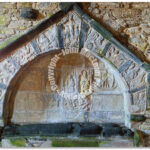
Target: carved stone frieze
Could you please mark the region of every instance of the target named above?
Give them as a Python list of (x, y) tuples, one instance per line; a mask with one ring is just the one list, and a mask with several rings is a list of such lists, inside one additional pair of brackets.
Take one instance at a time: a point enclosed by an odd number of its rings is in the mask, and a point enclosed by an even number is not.
[(104, 48), (108, 42), (108, 40), (107, 40), (99, 33), (92, 28), (91, 27), (88, 31), (87, 36), (85, 40), (84, 47), (88, 48), (89, 50), (94, 51), (98, 53), (99, 53), (99, 51), (104, 49)]
[(111, 46), (109, 50), (107, 52), (105, 56), (108, 60), (112, 62), (118, 69), (122, 66), (127, 62), (129, 61), (129, 58), (122, 52), (114, 46)]
[(79, 46), (79, 39), (81, 28), (81, 18), (75, 14), (73, 13), (69, 13), (67, 17), (61, 20), (63, 21), (61, 21), (62, 27), (62, 34), (63, 38), (64, 48), (69, 48), (74, 47), (78, 48)]
[(138, 108), (136, 112), (142, 112), (146, 110), (147, 95), (146, 90), (141, 90), (143, 91), (139, 91), (131, 94), (133, 102), (133, 105), (137, 106)]
[(21, 66), (29, 62), (35, 58), (36, 56), (35, 50), (34, 49), (30, 43), (29, 43), (20, 49), (15, 53), (11, 56), (14, 61), (19, 65)]
[(59, 47), (58, 38), (57, 27), (56, 25), (52, 27), (47, 30), (43, 33), (39, 35), (40, 36), (36, 38), (36, 41), (39, 47), (40, 53), (43, 53), (51, 50), (58, 49)]
[(0, 83), (7, 85), (8, 85), (10, 81), (18, 70), (9, 60), (10, 59), (5, 59), (4, 61), (0, 62)]
[(146, 79), (147, 75), (146, 72), (135, 63), (133, 62), (132, 64), (125, 69), (122, 73), (122, 75), (125, 79), (131, 91), (131, 89), (139, 88), (145, 85), (145, 86), (147, 85), (146, 81), (147, 83)]

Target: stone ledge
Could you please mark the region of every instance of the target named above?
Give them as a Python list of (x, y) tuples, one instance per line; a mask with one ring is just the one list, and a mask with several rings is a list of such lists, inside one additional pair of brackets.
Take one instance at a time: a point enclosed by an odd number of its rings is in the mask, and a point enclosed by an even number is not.
[(64, 136), (72, 136), (70, 135), (79, 136), (94, 136), (94, 137), (102, 135), (104, 137), (119, 136), (132, 137), (133, 135), (132, 131), (129, 129), (123, 126), (117, 125), (119, 124), (109, 123), (102, 124), (86, 123), (55, 123), (51, 124), (34, 124), (18, 126), (19, 125), (14, 125), (6, 126), (3, 131), (2, 137), (4, 138), (4, 137), (23, 136)]

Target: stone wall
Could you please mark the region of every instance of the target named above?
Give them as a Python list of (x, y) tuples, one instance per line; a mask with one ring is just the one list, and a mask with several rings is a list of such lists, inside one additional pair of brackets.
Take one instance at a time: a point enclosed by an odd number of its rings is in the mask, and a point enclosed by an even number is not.
[[(87, 13), (93, 17), (99, 22), (101, 23), (119, 39), (124, 45), (132, 50), (136, 54), (143, 59), (149, 61), (150, 57), (150, 50), (149, 23), (150, 19), (149, 15), (150, 9), (150, 3), (138, 3), (134, 2), (130, 3), (126, 2), (120, 3), (111, 2), (107, 3), (103, 2), (97, 3), (82, 3), (84, 9)], [(17, 3), (0, 3), (0, 10), (1, 8), (0, 15), (0, 48), (4, 47), (9, 43), (17, 38), (26, 31), (34, 26), (38, 23), (60, 10), (59, 3), (42, 3), (38, 2), (28, 3), (19, 2)], [(39, 11), (38, 19), (34, 21), (32, 20), (27, 20), (20, 17), (20, 13), (22, 9), (30, 7)]]
[(150, 39), (149, 32), (150, 28), (149, 24), (150, 18), (149, 14), (150, 12), (150, 3), (141, 3), (133, 2), (135, 3), (124, 2), (120, 3), (114, 2), (105, 3), (107, 2), (102, 2), (98, 3), (83, 3), (83, 7), (87, 13), (94, 17), (97, 21), (101, 23), (110, 31), (116, 36), (116, 38), (120, 40), (125, 46), (130, 48), (133, 52), (141, 54), (141, 52), (145, 55), (148, 60), (150, 59), (150, 53), (149, 55), (150, 47)]
[[(0, 48), (2, 48), (4, 47), (12, 41), (23, 34), (23, 33), (37, 24), (48, 17), (49, 17), (58, 11), (59, 11), (58, 3), (51, 3), (47, 2), (43, 3), (31, 2), (12, 2), (4, 3), (6, 2), (1, 2), (0, 5)], [(28, 19), (27, 20), (22, 18), (21, 15), (21, 10), (25, 8), (32, 8), (36, 10), (38, 10), (39, 13), (37, 18), (36, 20)]]

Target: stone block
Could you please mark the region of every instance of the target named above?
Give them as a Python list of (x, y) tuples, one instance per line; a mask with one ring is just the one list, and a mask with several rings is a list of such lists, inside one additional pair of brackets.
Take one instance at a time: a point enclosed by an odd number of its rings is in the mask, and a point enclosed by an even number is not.
[[(77, 15), (75, 13), (73, 14), (70, 13), (66, 16), (68, 17), (64, 19), (66, 19), (66, 21), (65, 23), (62, 19), (62, 33), (64, 45), (64, 48), (70, 48), (72, 47), (79, 48), (79, 40), (81, 28), (81, 18)], [(70, 29), (69, 27), (70, 24)]]
[(17, 68), (11, 63), (9, 59), (5, 59), (4, 61), (0, 62), (0, 83), (7, 85), (8, 85), (11, 80), (14, 76), (15, 74), (18, 70), (18, 68)]
[(19, 49), (21, 50), (19, 50), (11, 56), (14, 61), (19, 65), (21, 66), (29, 62), (35, 58), (36, 54), (36, 53), (31, 44), (29, 42), (28, 44), (21, 48)]
[(16, 9), (16, 3), (14, 2), (1, 2), (0, 4), (0, 8), (12, 9)]
[(24, 112), (20, 113), (22, 112), (15, 112), (15, 110), (11, 119), (11, 122), (15, 124), (26, 124), (27, 120), (29, 124), (29, 121), (27, 119), (27, 113), (22, 113)]
[(122, 71), (122, 75), (125, 79), (131, 91), (131, 89), (133, 89), (142, 87), (144, 84), (145, 86), (147, 81), (146, 80), (147, 75), (145, 71), (141, 68), (140, 67), (140, 66), (135, 63), (131, 63), (124, 71), (123, 73)]
[(23, 20), (12, 20), (8, 26), (8, 28), (13, 29), (24, 30), (32, 26), (32, 22), (31, 21), (27, 21), (22, 19)]
[(32, 3), (30, 2), (19, 2), (18, 1), (17, 6), (18, 9), (26, 7), (32, 7)]
[(95, 95), (93, 96), (92, 96), (91, 100), (91, 104), (92, 106), (91, 111), (123, 111), (124, 107), (124, 106), (123, 96), (121, 95)]
[(131, 93), (133, 100), (133, 104), (138, 106), (139, 107), (141, 112), (146, 110), (147, 97), (146, 90), (142, 90), (144, 91), (138, 91), (134, 93)]
[(131, 4), (132, 8), (140, 9), (147, 8), (149, 7), (148, 3), (143, 2), (145, 3), (135, 3), (137, 2)]
[(24, 78), (23, 78), (21, 83), (19, 85), (19, 90), (23, 91), (38, 92), (36, 91), (41, 92), (42, 90), (42, 70), (40, 71), (39, 69), (39, 71), (32, 69), (28, 70), (28, 68), (25, 72), (24, 70)]
[(123, 123), (124, 123), (125, 119), (125, 117), (124, 112), (119, 112), (115, 111), (117, 112), (109, 111), (90, 111), (88, 117), (88, 118), (90, 122), (101, 123), (113, 123), (111, 122), (116, 123), (120, 123), (118, 124)]
[(57, 28), (56, 26), (52, 26), (54, 27), (50, 28), (50, 30), (48, 30), (42, 34), (38, 35), (40, 36), (35, 39), (39, 47), (40, 53), (42, 53), (52, 50), (57, 49), (59, 48), (58, 37), (57, 32)]

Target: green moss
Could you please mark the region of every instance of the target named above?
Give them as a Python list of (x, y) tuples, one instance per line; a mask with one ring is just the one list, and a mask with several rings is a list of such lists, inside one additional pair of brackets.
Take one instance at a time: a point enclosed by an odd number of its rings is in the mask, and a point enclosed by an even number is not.
[(51, 17), (53, 14), (53, 12), (49, 12), (48, 15), (48, 17)]
[(138, 133), (138, 132), (135, 131), (134, 134), (134, 146), (138, 147), (140, 143), (140, 137)]
[(100, 49), (99, 52), (100, 56), (104, 55), (103, 54), (103, 49)]
[(104, 140), (106, 141), (101, 141), (99, 142), (99, 146), (104, 146), (102, 145), (107, 144), (111, 141), (109, 140)]
[(17, 138), (19, 139), (15, 138), (11, 138), (13, 139), (9, 139), (11, 144), (17, 147), (25, 147), (26, 145), (26, 140), (25, 139)]
[(143, 43), (141, 46), (141, 50), (143, 53), (146, 49), (148, 44), (147, 43)]
[(99, 147), (99, 143), (94, 141), (73, 141), (69, 140), (67, 141), (59, 140), (61, 141), (55, 140), (54, 142), (53, 140), (51, 146), (54, 147)]
[(1, 15), (0, 18), (0, 25), (4, 25), (2, 26), (6, 25), (7, 20), (5, 16), (3, 15)]
[(22, 35), (17, 35), (15, 36), (14, 36), (6, 40), (2, 43), (0, 45), (0, 49), (1, 49), (7, 46), (14, 41), (20, 37)]

